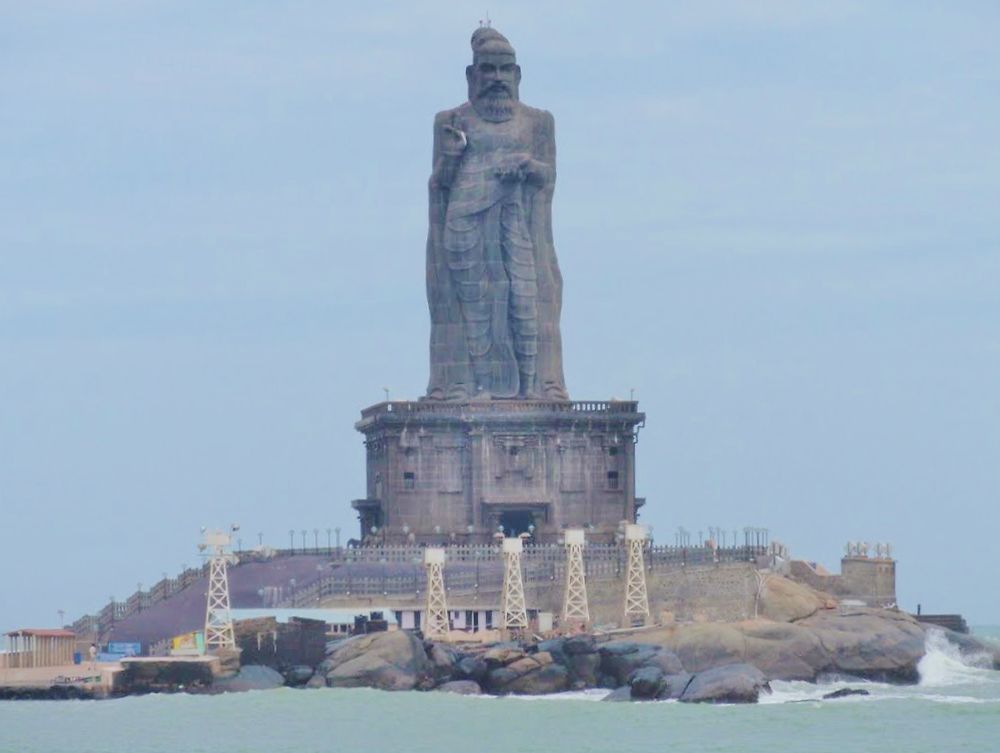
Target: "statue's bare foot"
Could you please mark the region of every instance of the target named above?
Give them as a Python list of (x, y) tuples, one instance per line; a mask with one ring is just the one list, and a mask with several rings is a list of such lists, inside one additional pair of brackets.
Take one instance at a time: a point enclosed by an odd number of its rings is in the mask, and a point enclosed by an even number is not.
[(550, 384), (545, 386), (545, 399), (556, 401), (568, 401), (569, 399), (568, 393), (564, 387), (554, 384)]
[(470, 398), (470, 392), (464, 383), (458, 383), (450, 386), (444, 399), (450, 402), (467, 402)]

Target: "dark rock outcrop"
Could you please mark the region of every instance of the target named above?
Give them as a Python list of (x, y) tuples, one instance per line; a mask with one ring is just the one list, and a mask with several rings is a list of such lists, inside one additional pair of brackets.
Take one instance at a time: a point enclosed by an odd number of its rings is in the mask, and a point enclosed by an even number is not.
[(844, 688), (828, 693), (822, 696), (823, 700), (835, 699), (852, 696), (866, 696), (870, 695), (870, 691), (863, 689)]
[(489, 670), (487, 663), (481, 656), (473, 656), (463, 656), (456, 664), (454, 668), (455, 677), (458, 679), (465, 679), (474, 681), (481, 684)]
[(682, 671), (681, 673), (665, 676), (657, 698), (661, 700), (679, 700), (694, 676)]
[(628, 702), (632, 700), (631, 690), (630, 686), (626, 685), (612, 691), (601, 700), (608, 702)]
[(237, 673), (232, 677), (217, 679), (213, 686), (213, 690), (228, 692), (242, 692), (254, 690), (268, 690), (284, 686), (285, 678), (281, 673), (269, 667), (260, 665), (247, 665), (241, 667)]
[(631, 698), (636, 699), (652, 699), (657, 697), (664, 685), (664, 671), (656, 666), (647, 666), (634, 670), (629, 676), (629, 685), (631, 689)]
[(284, 678), (286, 685), (293, 687), (299, 687), (304, 685), (314, 676), (314, 668), (304, 665), (297, 665), (284, 669), (281, 673)]
[(615, 688), (628, 683), (630, 675), (637, 669), (650, 666), (657, 667), (665, 674), (677, 674), (685, 669), (677, 655), (668, 649), (658, 645), (625, 641), (614, 641), (600, 647), (600, 672), (610, 678)]
[(771, 692), (765, 676), (753, 665), (742, 663), (708, 669), (695, 675), (687, 686), (680, 698), (680, 702), (699, 703), (756, 703), (761, 692)]
[[(533, 654), (522, 656), (503, 666), (490, 670), (485, 679), (485, 687), (488, 692), (500, 694), (511, 693), (533, 695), (545, 694), (563, 691), (569, 688), (570, 681), (568, 668), (554, 662), (551, 654), (539, 651)], [(514, 657), (517, 653), (511, 652), (507, 656)]]

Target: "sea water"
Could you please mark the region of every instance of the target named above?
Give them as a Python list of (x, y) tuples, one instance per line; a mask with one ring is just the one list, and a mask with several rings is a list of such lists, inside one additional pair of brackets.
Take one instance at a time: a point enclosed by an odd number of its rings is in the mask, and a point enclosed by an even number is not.
[[(605, 690), (540, 697), (464, 697), (441, 693), (390, 693), (364, 689), (276, 690), (214, 696), (150, 695), (107, 701), (0, 702), (0, 753), (46, 753), (69, 751), (84, 753), (315, 753), (333, 751), (423, 753), (479, 752), (534, 753), (673, 752), (677, 751), (826, 753), (1000, 751), (1000, 672), (983, 668), (975, 658), (965, 659), (933, 632), (928, 639), (928, 652), (920, 664), (920, 684), (899, 686), (833, 677), (823, 683), (773, 682), (774, 693), (749, 706), (688, 705), (675, 702), (601, 703)], [(868, 689), (870, 695), (820, 701), (823, 694), (845, 687)], [(976, 630), (978, 636), (1000, 641), (1000, 628)]]

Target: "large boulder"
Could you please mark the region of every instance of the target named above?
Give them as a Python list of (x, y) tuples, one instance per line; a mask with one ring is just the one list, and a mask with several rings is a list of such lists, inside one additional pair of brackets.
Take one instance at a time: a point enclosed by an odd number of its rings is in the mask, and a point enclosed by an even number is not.
[(314, 675), (314, 669), (306, 665), (294, 665), (283, 670), (281, 673), (284, 678), (286, 685), (293, 687), (299, 687), (305, 685)]
[(612, 691), (602, 699), (602, 701), (611, 702), (627, 702), (632, 700), (631, 690), (630, 686), (626, 685)]
[(586, 634), (582, 634), (569, 637), (564, 640), (564, 652), (569, 656), (575, 655), (594, 654), (597, 650), (595, 639), (592, 635)]
[(634, 670), (629, 677), (629, 685), (631, 689), (631, 698), (636, 699), (652, 699), (658, 696), (664, 685), (664, 671), (657, 666), (647, 666)]
[(832, 604), (830, 598), (805, 585), (771, 573), (765, 580), (758, 603), (758, 615), (763, 618), (779, 622), (791, 622), (803, 619)]
[(682, 671), (698, 672), (715, 667), (744, 661), (745, 637), (737, 625), (716, 623), (700, 623), (688, 625), (679, 626), (642, 637), (646, 640), (652, 639), (660, 641), (678, 657), (682, 666), (677, 668), (672, 674)]
[[(635, 642), (662, 647), (675, 654), (687, 672), (697, 673), (715, 667), (748, 662), (759, 668), (769, 679), (815, 681), (819, 675), (834, 673), (869, 679), (896, 682), (913, 682), (918, 679), (916, 666), (924, 652), (924, 631), (914, 619), (902, 612), (870, 608), (842, 609), (823, 609), (795, 623), (753, 620), (736, 623), (706, 623), (677, 625), (643, 632), (634, 637)], [(645, 666), (648, 662), (643, 655), (633, 656), (626, 653), (627, 642), (619, 642), (601, 669), (617, 670), (623, 662), (631, 662), (632, 666)], [(665, 675), (678, 673), (665, 668)]]
[(694, 675), (684, 672), (676, 674), (664, 676), (657, 698), (663, 700), (679, 700), (690, 683)]
[(387, 690), (410, 690), (426, 682), (431, 674), (431, 666), (421, 641), (406, 631), (397, 630), (357, 636), (336, 644), (322, 665), (326, 670), (327, 684), (331, 687), (371, 687)]
[(569, 637), (561, 637), (542, 641), (537, 646), (537, 651), (549, 653), (555, 662), (566, 667), (569, 672), (571, 686), (575, 688), (597, 687), (600, 659), (594, 637), (590, 635), (582, 634)]
[(489, 648), (481, 655), (488, 667), (492, 669), (498, 667), (504, 666), (525, 656), (526, 653), (518, 644), (511, 642), (495, 644)]
[(560, 664), (568, 665), (568, 655), (565, 650), (566, 639), (559, 637), (545, 640), (537, 644), (537, 650), (551, 654), (554, 661)]
[(757, 703), (761, 691), (771, 692), (766, 679), (759, 669), (749, 664), (741, 663), (708, 669), (695, 675), (688, 684), (680, 697), (680, 702), (699, 703)]
[(609, 678), (614, 687), (628, 684), (629, 676), (637, 669), (648, 666), (658, 667), (666, 674), (674, 674), (684, 669), (680, 660), (674, 653), (662, 646), (632, 641), (614, 641), (600, 646), (600, 672)]
[(554, 662), (551, 653), (539, 651), (533, 654), (523, 656), (502, 667), (490, 670), (485, 679), (487, 690), (492, 693), (503, 694), (511, 693), (516, 694), (538, 695), (558, 692), (568, 689), (570, 680), (568, 670), (563, 666)]
[(457, 680), (444, 683), (436, 688), (437, 691), (451, 693), (461, 695), (480, 695), (482, 691), (478, 683), (470, 680)]
[(482, 656), (469, 655), (461, 657), (455, 666), (455, 676), (459, 679), (466, 679), (481, 683), (485, 677), (489, 669), (487, 663)]
[(327, 688), (325, 673), (317, 671), (312, 676), (305, 684), (304, 688), (311, 689)]
[(814, 681), (818, 674), (830, 666), (831, 658), (820, 639), (812, 630), (797, 624), (779, 623), (763, 621), (754, 621), (740, 624), (739, 628), (743, 634), (745, 643), (743, 660), (759, 668), (770, 680), (795, 680)]
[(919, 680), (917, 665), (925, 652), (925, 634), (923, 628), (910, 615), (895, 611), (860, 607), (847, 610), (825, 610), (797, 623), (814, 633), (829, 656), (827, 671), (844, 673), (865, 679), (888, 682), (915, 682)]
[(458, 673), (457, 665), (463, 657), (451, 647), (438, 643), (425, 642), (425, 648), (430, 667), (430, 671), (435, 684), (446, 682), (456, 677)]
[(566, 667), (569, 671), (571, 683), (575, 688), (590, 688), (599, 686), (599, 668), (601, 659), (598, 653), (588, 654), (568, 654)]
[(284, 686), (286, 681), (281, 673), (269, 667), (260, 665), (246, 665), (241, 667), (235, 676), (215, 680), (214, 689), (229, 692), (241, 692), (253, 690), (268, 690)]

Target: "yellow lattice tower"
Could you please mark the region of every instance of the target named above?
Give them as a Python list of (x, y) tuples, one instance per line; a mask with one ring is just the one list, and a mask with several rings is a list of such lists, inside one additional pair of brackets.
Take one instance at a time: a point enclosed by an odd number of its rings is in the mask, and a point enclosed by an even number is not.
[(644, 624), (650, 617), (646, 585), (644, 553), (646, 537), (646, 530), (642, 525), (628, 524), (625, 528), (625, 544), (627, 548), (628, 560), (626, 576), (626, 588), (622, 623), (622, 627), (633, 627), (639, 624)]
[(427, 582), (427, 601), (423, 631), (425, 636), (429, 638), (439, 638), (446, 637), (449, 631), (449, 623), (447, 610), (443, 570), (445, 562), (445, 550), (441, 548), (426, 548), (424, 555), (424, 560)]
[(504, 538), (502, 544), (502, 552), (504, 564), (504, 577), (501, 608), (501, 628), (507, 637), (513, 637), (520, 636), (528, 627), (528, 623), (521, 566), (521, 554), (523, 550), (523, 542), (520, 537)]
[(576, 528), (565, 530), (566, 570), (566, 578), (562, 620), (563, 626), (574, 624), (581, 624), (585, 626), (589, 623), (590, 619), (585, 577), (585, 568), (583, 556), (583, 549), (585, 545), (585, 533), (583, 529)]

